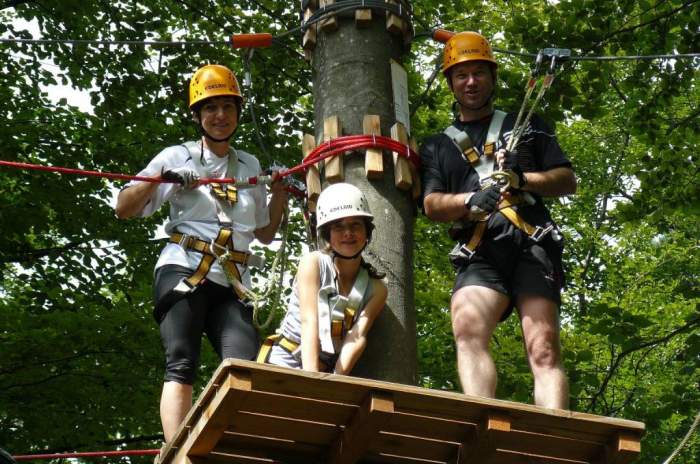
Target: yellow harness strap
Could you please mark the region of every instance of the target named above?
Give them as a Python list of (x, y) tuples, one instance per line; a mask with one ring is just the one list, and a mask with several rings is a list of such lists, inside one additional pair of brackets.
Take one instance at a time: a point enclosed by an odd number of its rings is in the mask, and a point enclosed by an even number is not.
[(487, 221), (485, 220), (477, 223), (470, 239), (462, 248), (462, 250), (470, 252), (467, 254), (470, 256), (474, 254), (486, 230), (487, 226)]
[[(189, 277), (185, 281), (190, 288), (194, 288), (202, 282), (208, 273), (218, 256), (212, 249), (211, 244), (196, 237), (184, 235), (180, 233), (175, 233), (170, 236), (170, 242), (179, 244), (184, 248), (200, 252), (203, 256), (195, 272)], [(233, 231), (231, 229), (221, 228), (213, 244), (227, 251), (228, 255), (228, 259), (222, 264), (226, 272), (231, 274), (240, 282), (241, 276), (236, 264), (246, 265), (250, 254), (245, 252), (233, 250), (232, 243), (232, 235)], [(233, 289), (239, 298), (244, 299), (246, 294), (237, 286), (233, 285)]]
[[(293, 341), (285, 337), (281, 334), (273, 334), (273, 335), (266, 337), (262, 344), (262, 345), (256, 358), (256, 362), (261, 363), (268, 363), (272, 349), (276, 344), (289, 353), (294, 354), (299, 348), (300, 344)], [(319, 361), (319, 366), (322, 372), (331, 372), (331, 370), (327, 364), (320, 360)]]
[(298, 348), (299, 344), (285, 337), (281, 334), (273, 334), (273, 335), (266, 337), (262, 344), (256, 359), (257, 363), (264, 363), (268, 362), (272, 347), (276, 344), (280, 346), (292, 355)]
[[(522, 218), (512, 207), (522, 202), (520, 201), (514, 202), (504, 198), (499, 204), (499, 210), (510, 222), (529, 236), (532, 236), (536, 233), (537, 229), (522, 219)], [(515, 198), (520, 198), (519, 196)]]
[[(522, 231), (535, 241), (538, 241), (551, 231), (553, 226), (541, 227), (535, 227), (525, 221), (512, 207), (525, 202), (521, 195), (517, 195), (507, 199), (503, 199), (499, 202), (497, 211), (501, 213), (516, 227)], [(488, 218), (477, 223), (471, 236), (468, 242), (460, 248), (464, 252), (469, 256), (473, 255), (481, 241), (487, 228)]]
[(237, 194), (237, 190), (235, 186), (228, 184), (215, 183), (211, 183), (210, 186), (211, 191), (215, 197), (228, 202), (230, 205), (234, 205), (238, 201)]

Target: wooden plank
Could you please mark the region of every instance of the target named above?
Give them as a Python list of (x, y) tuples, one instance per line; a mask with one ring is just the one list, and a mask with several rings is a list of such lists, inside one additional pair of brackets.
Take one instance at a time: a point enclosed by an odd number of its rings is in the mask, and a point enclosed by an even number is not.
[(535, 453), (531, 454), (523, 453), (519, 453), (507, 450), (498, 449), (492, 461), (497, 464), (527, 464), (531, 463), (544, 464), (588, 464), (586, 461), (582, 461), (566, 459), (562, 459)]
[(355, 10), (355, 15), (356, 27), (360, 28), (364, 28), (368, 27), (371, 23), (372, 19), (372, 9), (364, 9), (358, 8), (360, 9)]
[[(402, 18), (394, 14), (387, 12), (386, 23), (386, 30), (393, 34), (402, 35), (407, 26)], [(397, 5), (400, 3), (396, 0), (386, 0), (386, 3)]]
[(241, 406), (240, 412), (246, 412), (273, 415), (307, 421), (340, 424), (348, 423), (358, 409), (358, 406), (341, 403), (322, 401), (311, 398), (292, 395), (283, 395), (266, 392), (253, 391), (248, 394), (247, 402)]
[[(365, 168), (366, 178), (374, 180), (383, 178), (383, 153), (381, 149), (375, 148), (367, 148), (365, 156)], [(381, 135), (381, 130), (380, 115), (365, 115), (363, 118), (363, 133), (366, 135)]]
[(276, 416), (250, 413), (239, 412), (226, 431), (232, 433), (248, 434), (269, 439), (284, 440), (313, 445), (326, 445), (330, 443), (336, 438), (338, 431), (337, 425), (319, 422), (305, 421)]
[(215, 449), (209, 455), (210, 458), (216, 456), (239, 455), (270, 459), (274, 460), (279, 459), (286, 463), (292, 460), (306, 463), (317, 461), (327, 453), (328, 446), (321, 446), (305, 443), (296, 443), (292, 440), (276, 439), (245, 434), (226, 432), (224, 436)]
[[(330, 32), (334, 31), (338, 29), (338, 22), (335, 14), (332, 14), (326, 19), (320, 22), (320, 27), (326, 32)], [(334, 4), (336, 0), (319, 0), (319, 6), (322, 8)]]
[[(308, 207), (311, 212), (315, 212), (316, 203), (322, 188), (321, 186), (320, 175), (318, 168), (318, 163), (313, 164), (315, 165), (310, 166), (306, 173), (306, 185), (307, 191)], [(302, 139), (302, 153), (304, 158), (310, 154), (316, 146), (314, 136), (310, 134), (303, 134)]]
[(251, 378), (250, 373), (246, 371), (230, 370), (218, 390), (216, 394), (203, 412), (200, 418), (189, 431), (189, 435), (178, 452), (178, 455), (184, 453), (188, 456), (203, 456), (212, 450), (227, 428), (232, 417), (244, 400), (246, 395), (251, 389)]
[(598, 454), (600, 453), (601, 445), (593, 441), (586, 440), (584, 436), (577, 439), (560, 437), (561, 436), (534, 433), (524, 430), (519, 430), (511, 429), (510, 433), (501, 435), (497, 448), (521, 453), (525, 455), (534, 454), (546, 455), (554, 458), (567, 459), (575, 461), (588, 462)]
[[(412, 184), (412, 196), (415, 201), (420, 198), (422, 191), (421, 182), (421, 178), (420, 173), (416, 167), (413, 162), (408, 162), (411, 170)], [(409, 141), (409, 146), (414, 152), (418, 154), (419, 150), (416, 140), (412, 137)]]
[[(343, 154), (338, 154), (340, 155), (325, 159), (324, 168), (324, 172), (325, 180), (330, 183), (342, 182), (344, 178), (343, 159)], [(324, 119), (324, 124), (323, 141), (327, 142), (340, 136), (342, 132), (341, 123), (338, 116), (330, 116)]]
[(481, 463), (492, 462), (498, 447), (502, 435), (508, 434), (511, 430), (511, 419), (507, 414), (501, 411), (490, 411), (485, 414), (484, 420), (479, 425), (475, 437), (458, 451), (459, 458), (458, 463), (463, 464), (470, 462), (477, 462)]
[(155, 460), (157, 464), (169, 462), (175, 455), (178, 449), (186, 438), (189, 430), (191, 428), (189, 424), (194, 423), (200, 416), (206, 405), (215, 394), (219, 386), (227, 376), (229, 367), (227, 364), (223, 362), (214, 373), (200, 396), (183, 420), (176, 431), (175, 435), (171, 441), (165, 444), (160, 453)]
[(398, 434), (418, 436), (428, 439), (458, 443), (464, 443), (473, 437), (476, 433), (476, 425), (468, 422), (449, 420), (437, 417), (433, 417), (425, 415), (406, 414), (395, 409), (394, 414), (387, 425), (386, 429)]
[[(394, 170), (395, 183), (396, 187), (402, 190), (409, 190), (412, 186), (412, 176), (409, 161), (404, 156), (400, 156), (397, 152), (393, 152)], [(391, 128), (391, 135), (392, 139), (396, 140), (405, 145), (408, 145), (408, 134), (403, 124), (397, 121)]]
[[(317, 24), (316, 23), (308, 27), (304, 33), (302, 40), (302, 48), (306, 51), (310, 51), (314, 49), (316, 45), (317, 39)], [(313, 15), (314, 10), (311, 8), (306, 8), (304, 12), (303, 19), (305, 23), (308, 19)]]
[(332, 446), (330, 454), (330, 463), (335, 464), (354, 464), (363, 455), (394, 411), (394, 403), (391, 395), (384, 392), (372, 391), (349, 425)]
[(375, 442), (371, 447), (370, 452), (374, 454), (386, 454), (414, 459), (431, 461), (436, 462), (446, 462), (457, 453), (459, 443), (437, 440), (428, 439), (424, 437), (398, 434), (385, 432), (381, 432)]

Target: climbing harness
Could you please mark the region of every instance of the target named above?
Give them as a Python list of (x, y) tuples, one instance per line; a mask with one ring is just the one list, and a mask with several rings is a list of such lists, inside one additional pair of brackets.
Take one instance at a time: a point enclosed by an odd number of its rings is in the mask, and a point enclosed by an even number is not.
[[(526, 86), (526, 92), (506, 147), (508, 151), (515, 149), (528, 126), (535, 108), (553, 82), (557, 64), (567, 60), (571, 55), (570, 49), (548, 48), (538, 53), (533, 70)], [(510, 189), (513, 173), (506, 171), (493, 171), (494, 160), (480, 154), (471, 145), (468, 134), (451, 126), (444, 132), (458, 148), (464, 159), (472, 165), (478, 174), (481, 190), (495, 185), (503, 192)], [(504, 198), (499, 202), (497, 210), (530, 239), (537, 243), (549, 234), (554, 232), (559, 237), (556, 227), (551, 221), (544, 226), (533, 226), (524, 220), (513, 207), (523, 204), (534, 204), (535, 200), (529, 192), (518, 192), (509, 198)], [(454, 267), (459, 267), (462, 263), (467, 262), (473, 257), (486, 231), (490, 214), (479, 218), (468, 240), (458, 242), (448, 255)], [(494, 121), (502, 117), (497, 109), (493, 115), (483, 153), (493, 155), (496, 146), (488, 144), (494, 143), (501, 131), (502, 119), (499, 123), (495, 141), (492, 132), (496, 130)], [(523, 119), (529, 101), (536, 87), (541, 71), (541, 66), (544, 59), (548, 60), (549, 64), (537, 94), (526, 115)], [(450, 235), (458, 240), (464, 232), (465, 225), (460, 222), (454, 224), (450, 230)]]
[[(318, 321), (320, 348), (322, 353), (338, 356), (341, 349), (344, 338), (354, 325), (362, 310), (361, 304), (365, 293), (370, 283), (369, 273), (365, 267), (361, 265), (352, 288), (347, 297), (338, 293), (337, 276), (333, 284), (325, 286), (319, 289), (317, 301), (318, 311)], [(294, 357), (300, 360), (300, 341), (293, 340), (281, 333), (270, 335), (264, 340), (256, 360), (261, 363), (268, 362), (271, 351), (274, 345), (278, 345)]]

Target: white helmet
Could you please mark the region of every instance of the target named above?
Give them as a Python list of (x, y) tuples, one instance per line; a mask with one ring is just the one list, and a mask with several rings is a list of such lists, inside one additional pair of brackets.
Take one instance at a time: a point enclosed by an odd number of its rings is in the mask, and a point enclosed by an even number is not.
[(374, 218), (370, 211), (367, 200), (363, 193), (355, 186), (347, 183), (337, 183), (331, 185), (322, 191), (317, 202), (316, 212), (317, 228), (334, 221), (343, 218), (357, 216), (367, 217), (371, 220)]

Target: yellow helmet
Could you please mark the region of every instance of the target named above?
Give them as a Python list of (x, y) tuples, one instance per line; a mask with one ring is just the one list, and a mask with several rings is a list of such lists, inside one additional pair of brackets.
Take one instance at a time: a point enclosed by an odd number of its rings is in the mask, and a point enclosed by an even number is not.
[(488, 41), (480, 34), (475, 32), (468, 31), (458, 33), (452, 36), (447, 42), (444, 49), (442, 72), (445, 73), (452, 67), (459, 63), (473, 61), (488, 61), (497, 67), (497, 63), (494, 58), (492, 50)]
[(233, 72), (227, 67), (220, 65), (205, 65), (198, 69), (190, 80), (189, 91), (189, 108), (192, 109), (199, 102), (212, 97), (227, 96), (232, 96), (238, 98), (241, 105), (243, 100), (238, 82)]

